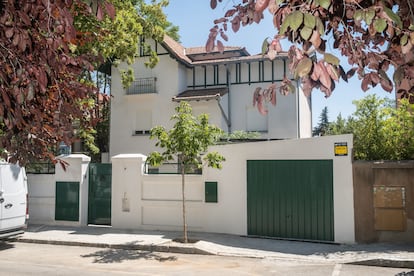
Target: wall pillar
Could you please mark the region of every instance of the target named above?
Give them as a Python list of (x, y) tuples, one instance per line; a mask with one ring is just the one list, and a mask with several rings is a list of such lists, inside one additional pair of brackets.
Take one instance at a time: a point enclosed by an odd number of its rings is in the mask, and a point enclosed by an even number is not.
[(146, 156), (141, 154), (121, 154), (112, 157), (112, 183), (111, 224), (114, 228), (131, 229), (138, 229), (142, 224), (141, 195), (142, 178), (144, 171)]
[(60, 164), (56, 164), (56, 169), (55, 178), (56, 182), (75, 182), (79, 183), (79, 221), (75, 222), (69, 222), (59, 221), (59, 224), (64, 224), (80, 226), (86, 226), (88, 222), (88, 184), (88, 171), (89, 165), (91, 158), (83, 154), (73, 154), (61, 157), (60, 157), (63, 161), (67, 163), (64, 169)]

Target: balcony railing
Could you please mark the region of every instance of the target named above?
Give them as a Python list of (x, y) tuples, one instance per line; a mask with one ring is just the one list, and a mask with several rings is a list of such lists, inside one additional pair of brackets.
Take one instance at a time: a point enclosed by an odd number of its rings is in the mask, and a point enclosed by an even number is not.
[(156, 78), (141, 78), (132, 82), (132, 84), (128, 87), (126, 92), (128, 96), (129, 95), (150, 94), (157, 93), (156, 86)]

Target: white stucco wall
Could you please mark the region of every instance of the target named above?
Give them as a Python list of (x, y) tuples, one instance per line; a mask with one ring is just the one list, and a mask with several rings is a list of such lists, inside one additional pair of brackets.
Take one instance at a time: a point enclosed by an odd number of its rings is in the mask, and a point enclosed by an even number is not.
[(29, 207), (29, 224), (49, 224), (54, 223), (55, 215), (55, 182), (56, 182), (54, 174), (27, 174), (28, 181)]
[[(55, 174), (28, 174), (29, 208), (29, 223), (36, 224), (75, 225), (73, 226), (87, 225), (88, 207), (88, 168), (91, 158), (82, 154), (73, 154), (66, 156), (59, 156), (66, 164), (65, 170), (60, 164), (56, 164)], [(75, 222), (69, 221), (55, 221), (55, 214), (56, 187), (56, 182), (79, 182), (79, 221)]]
[[(222, 170), (216, 170), (209, 168), (205, 168), (202, 176), (188, 176), (186, 188), (187, 196), (188, 225), (190, 230), (247, 235), (247, 160), (328, 159), (333, 159), (334, 220), (335, 242), (353, 243), (355, 239), (354, 234), (354, 214), (351, 151), (352, 151), (352, 135), (341, 135), (295, 140), (273, 141), (225, 145), (213, 147), (209, 150), (216, 150), (227, 158)], [(139, 155), (120, 155), (112, 158), (113, 168), (112, 189), (113, 193), (112, 226), (118, 228), (180, 230), (182, 226), (180, 191), (181, 180), (179, 176), (163, 175), (141, 175), (145, 156)], [(218, 181), (218, 203), (204, 203), (204, 185), (204, 181)], [(349, 149), (348, 156), (334, 156), (334, 142), (347, 142)], [(122, 201), (125, 197), (129, 200), (129, 212), (122, 211)]]
[(299, 108), (299, 137), (303, 138), (307, 138), (312, 137), (312, 112), (311, 101), (311, 97), (306, 97), (301, 88), (299, 88), (298, 92), (297, 92)]
[(124, 228), (135, 229), (140, 228), (142, 218), (141, 205), (140, 203), (142, 198), (140, 184), (144, 168), (143, 168), (146, 156), (139, 154), (121, 154), (112, 158), (112, 178), (111, 219), (111, 225), (116, 228)]
[[(223, 170), (219, 171), (210, 169), (206, 170), (206, 179), (219, 182), (219, 196), (222, 200), (216, 210), (203, 211), (206, 221), (214, 221), (214, 228), (220, 232), (239, 234), (247, 234), (247, 208), (246, 179), (247, 173), (246, 160), (268, 160), (333, 159), (334, 223), (335, 242), (353, 243), (355, 239), (354, 232), (354, 216), (352, 170), (352, 163), (351, 156), (353, 139), (351, 135), (340, 135), (294, 140), (289, 140), (218, 146), (212, 148), (211, 150), (216, 150), (226, 157), (226, 161), (223, 165)], [(347, 142), (349, 148), (348, 156), (334, 156), (334, 142)], [(227, 223), (229, 218), (232, 223)]]
[[(140, 136), (133, 135), (136, 130), (148, 130), (157, 125), (162, 125), (168, 128), (171, 126), (170, 118), (177, 104), (172, 102), (172, 97), (182, 91), (185, 75), (182, 71), (183, 67), (167, 55), (161, 55), (159, 63), (155, 68), (151, 69), (144, 66), (143, 62), (137, 62), (132, 65), (136, 78), (157, 77), (156, 86), (158, 93), (154, 94), (132, 95), (127, 95), (121, 84), (120, 75), (120, 70), (127, 68), (126, 64), (121, 64), (119, 68), (112, 67), (112, 78), (111, 91), (112, 95), (111, 104), (110, 137), (110, 156), (112, 156), (124, 153), (139, 152), (147, 154), (155, 149), (154, 144), (150, 141), (148, 135)], [(140, 117), (145, 117), (146, 125), (141, 129), (138, 121)]]
[(88, 207), (88, 169), (91, 158), (83, 154), (72, 154), (67, 156), (62, 156), (61, 159), (68, 164), (65, 169), (58, 164), (56, 168), (55, 178), (56, 182), (79, 182), (79, 222), (61, 222), (62, 224), (87, 225)]
[(296, 100), (297, 94), (291, 94), (284, 96), (277, 93), (277, 103), (275, 107), (269, 103), (266, 103), (268, 111), (268, 115), (260, 115), (258, 110), (253, 105), (253, 95), (256, 87), (267, 88), (268, 84), (253, 84), (251, 85), (232, 85), (230, 93), (231, 101), (231, 110), (232, 130), (247, 130), (247, 110), (250, 109), (254, 112), (257, 112), (258, 116), (267, 116), (268, 126), (267, 132), (261, 133), (261, 138), (272, 138), (277, 139), (298, 138), (298, 117)]

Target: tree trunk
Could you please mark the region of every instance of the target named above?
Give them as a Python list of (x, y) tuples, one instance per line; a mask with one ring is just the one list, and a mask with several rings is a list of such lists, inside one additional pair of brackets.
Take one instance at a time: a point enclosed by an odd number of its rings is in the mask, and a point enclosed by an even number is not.
[(188, 243), (187, 227), (186, 218), (185, 198), (185, 166), (183, 163), (181, 167), (182, 185), (182, 206), (183, 224), (183, 232), (184, 236), (183, 239), (184, 243)]

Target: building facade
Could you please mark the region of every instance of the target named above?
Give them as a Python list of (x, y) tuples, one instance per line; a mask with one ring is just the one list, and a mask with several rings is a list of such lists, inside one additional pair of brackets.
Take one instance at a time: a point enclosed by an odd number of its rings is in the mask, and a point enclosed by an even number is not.
[(311, 99), (304, 96), (299, 87), (298, 82), (292, 81), (297, 91), (285, 96), (278, 93), (275, 100), (263, 101), (262, 113), (253, 105), (254, 91), (262, 93), (272, 84), (279, 85), (284, 77), (291, 78), (287, 68), (287, 56), (283, 53), (274, 60), (269, 60), (266, 56), (249, 54), (243, 47), (225, 47), (224, 52), (214, 51), (206, 54), (204, 47), (185, 48), (166, 35), (162, 43), (154, 42), (150, 44), (158, 53), (159, 63), (152, 69), (145, 66), (146, 56), (142, 55), (136, 58), (135, 63), (131, 65), (135, 73), (135, 81), (127, 88), (123, 88), (121, 80), (121, 71), (127, 68), (127, 64), (122, 64), (117, 67), (112, 67), (111, 99), (110, 156), (126, 153), (141, 153), (147, 155), (155, 149), (154, 142), (149, 140), (149, 132), (152, 127), (159, 125), (169, 128), (173, 124), (170, 120), (179, 101), (185, 100), (190, 102), (195, 114), (208, 113), (211, 122), (230, 134), (234, 131), (259, 132), (262, 139), (289, 139), (311, 137)]

